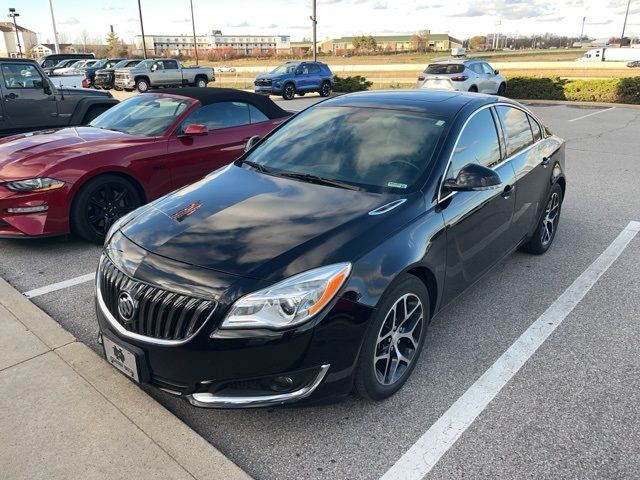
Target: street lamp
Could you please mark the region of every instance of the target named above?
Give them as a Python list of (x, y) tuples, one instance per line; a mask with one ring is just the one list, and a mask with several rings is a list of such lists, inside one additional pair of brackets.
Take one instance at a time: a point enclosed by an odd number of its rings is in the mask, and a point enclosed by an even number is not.
[(23, 57), (22, 52), (17, 24), (16, 19), (19, 15), (20, 14), (16, 12), (15, 8), (9, 8), (9, 12), (8, 17), (12, 18), (14, 24), (17, 42), (17, 46), (19, 51), (19, 55), (21, 59)]
[(194, 15), (193, 4), (193, 0), (190, 0), (191, 11), (192, 21), (193, 36), (196, 65), (198, 65), (198, 58), (197, 43), (195, 27)]
[(147, 60), (147, 54), (145, 38), (142, 15), (141, 4), (140, 0), (138, 0), (139, 14), (141, 31), (142, 35), (143, 54), (143, 58)]
[(622, 33), (620, 40), (620, 47), (622, 47), (624, 42), (624, 38), (627, 22), (629, 11), (630, 5), (630, 1), (632, 0), (628, 0), (628, 4), (626, 10), (623, 26)]
[(50, 10), (52, 23), (53, 27), (54, 39), (55, 49), (57, 54), (61, 52), (59, 46), (55, 19), (53, 7), (52, 2), (52, 0), (49, 0)]
[(312, 22), (313, 30), (313, 61), (316, 62), (317, 60), (317, 25), (316, 4), (316, 0), (312, 0), (312, 15), (310, 18)]

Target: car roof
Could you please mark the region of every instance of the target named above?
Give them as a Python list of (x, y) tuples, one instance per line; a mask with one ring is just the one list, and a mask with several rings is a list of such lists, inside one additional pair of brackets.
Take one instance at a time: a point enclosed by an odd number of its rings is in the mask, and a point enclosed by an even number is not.
[(471, 57), (472, 58), (466, 58), (444, 57), (435, 58), (429, 63), (430, 65), (435, 64), (467, 64), (475, 62), (487, 62), (484, 59)]
[(492, 95), (464, 92), (422, 89), (414, 89), (412, 90), (386, 90), (370, 92), (359, 92), (341, 96), (323, 102), (318, 106), (347, 106), (377, 108), (383, 108), (423, 112), (446, 118), (453, 118), (463, 107), (467, 106), (478, 108), (483, 105), (497, 102), (498, 100), (502, 102), (506, 99)]
[(208, 88), (188, 87), (186, 88), (166, 88), (158, 92), (152, 92), (146, 93), (143, 95), (166, 94), (192, 98), (198, 100), (203, 105), (222, 102), (244, 102), (253, 105), (261, 111), (268, 117), (272, 119), (290, 116), (291, 114), (281, 108), (268, 97), (241, 90), (226, 88)]

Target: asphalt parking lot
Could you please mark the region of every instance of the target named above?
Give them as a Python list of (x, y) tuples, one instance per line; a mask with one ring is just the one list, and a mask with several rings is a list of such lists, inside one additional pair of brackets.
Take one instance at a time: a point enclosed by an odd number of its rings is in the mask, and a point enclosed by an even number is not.
[[(150, 388), (149, 393), (254, 477), (264, 479), (361, 479), (378, 478), (388, 472), (387, 478), (420, 478), (412, 468), (430, 456), (435, 459), (429, 469), (429, 478), (634, 478), (640, 470), (640, 345), (640, 235), (636, 235), (640, 220), (640, 109), (535, 105), (530, 108), (556, 133), (567, 140), (567, 192), (555, 244), (546, 255), (538, 257), (517, 253), (503, 262), (432, 321), (420, 362), (406, 386), (395, 396), (378, 404), (352, 398), (321, 406), (229, 411), (196, 409), (185, 402)], [(0, 275), (97, 352), (102, 348), (97, 344), (92, 282), (86, 279), (95, 269), (101, 249), (70, 237), (27, 241), (0, 240)], [(479, 409), (477, 399), (466, 393), (532, 325), (551, 325), (554, 330), (494, 396), (480, 395), (491, 402)], [(418, 441), (432, 426), (446, 424), (455, 405), (466, 411), (476, 408), (478, 413), (465, 425), (448, 425), (458, 433), (435, 454)], [(318, 100), (316, 96), (287, 102), (283, 107), (298, 110)], [(566, 307), (568, 301), (576, 307), (549, 318), (545, 312), (551, 306)], [(604, 269), (597, 259), (610, 246), (617, 248)], [(619, 244), (620, 233), (627, 234), (627, 244)], [(55, 284), (70, 280), (63, 289)]]

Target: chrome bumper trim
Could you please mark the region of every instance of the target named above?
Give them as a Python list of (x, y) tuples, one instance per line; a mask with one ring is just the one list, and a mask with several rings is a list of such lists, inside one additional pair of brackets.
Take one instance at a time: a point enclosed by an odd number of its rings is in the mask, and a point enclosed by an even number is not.
[(250, 408), (280, 405), (297, 401), (307, 397), (313, 393), (323, 380), (330, 366), (329, 364), (325, 364), (320, 367), (320, 371), (314, 380), (308, 385), (293, 392), (280, 394), (248, 397), (239, 397), (227, 396), (209, 393), (194, 393), (185, 397), (193, 406), (208, 408)]

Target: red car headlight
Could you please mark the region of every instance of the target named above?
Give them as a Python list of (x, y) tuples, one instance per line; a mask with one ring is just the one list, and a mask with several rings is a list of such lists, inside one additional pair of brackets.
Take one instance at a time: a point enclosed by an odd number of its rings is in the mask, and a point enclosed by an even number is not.
[(12, 191), (17, 192), (29, 193), (42, 192), (54, 190), (61, 188), (66, 184), (62, 181), (50, 178), (35, 178), (23, 180), (6, 182), (1, 185)]

